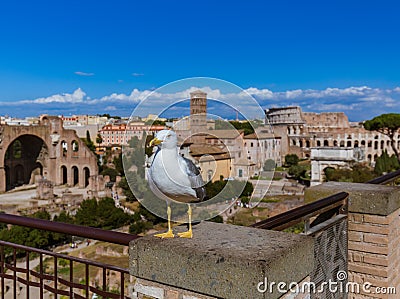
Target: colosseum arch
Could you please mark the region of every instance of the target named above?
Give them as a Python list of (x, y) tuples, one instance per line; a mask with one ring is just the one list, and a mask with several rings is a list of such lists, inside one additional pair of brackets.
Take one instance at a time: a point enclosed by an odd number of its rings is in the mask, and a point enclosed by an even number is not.
[[(42, 116), (38, 124), (25, 126), (0, 125), (0, 192), (7, 191), (19, 185), (33, 183), (34, 179), (36, 175), (41, 175), (45, 177), (56, 185), (66, 184), (72, 186), (74, 182), (71, 172), (72, 167), (78, 165), (78, 187), (85, 188), (85, 172), (91, 175), (98, 175), (97, 157), (90, 151), (82, 140), (76, 135), (75, 131), (64, 129), (62, 125), (62, 121), (59, 117), (51, 116)], [(79, 165), (83, 165), (88, 169), (86, 170)]]

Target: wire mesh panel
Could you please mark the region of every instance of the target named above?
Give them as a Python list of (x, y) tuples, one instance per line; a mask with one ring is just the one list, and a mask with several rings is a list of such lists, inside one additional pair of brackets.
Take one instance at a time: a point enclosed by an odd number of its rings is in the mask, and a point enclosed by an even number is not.
[(311, 274), (310, 280), (315, 283), (315, 291), (311, 293), (311, 299), (343, 299), (347, 298), (346, 288), (347, 284), (347, 217), (342, 216), (330, 223), (323, 229), (314, 234), (315, 245), (314, 250), (314, 268)]

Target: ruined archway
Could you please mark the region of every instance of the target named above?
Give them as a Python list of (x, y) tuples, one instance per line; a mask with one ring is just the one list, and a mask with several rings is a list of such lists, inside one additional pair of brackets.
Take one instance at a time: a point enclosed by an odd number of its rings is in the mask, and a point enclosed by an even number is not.
[(74, 166), (72, 168), (72, 180), (73, 184), (72, 185), (74, 186), (79, 184), (79, 172), (78, 167)]
[(62, 167), (61, 165), (61, 179), (62, 185), (66, 185), (68, 182), (68, 173), (67, 168), (64, 164)]
[(84, 173), (84, 187), (87, 187), (89, 184), (90, 171), (88, 167), (84, 167), (83, 171)]
[(33, 135), (21, 135), (10, 143), (7, 149), (4, 160), (4, 164), (6, 171), (6, 191), (10, 190), (16, 187), (27, 184), (34, 183), (34, 176), (37, 174), (43, 174), (43, 165), (48, 153), (46, 143), (40, 138)]

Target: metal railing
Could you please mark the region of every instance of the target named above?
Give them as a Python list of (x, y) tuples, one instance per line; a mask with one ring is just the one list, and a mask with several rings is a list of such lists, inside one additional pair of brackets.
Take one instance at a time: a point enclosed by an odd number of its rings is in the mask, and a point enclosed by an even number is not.
[[(313, 227), (329, 219), (338, 214), (346, 214), (347, 210), (347, 201), (348, 193), (341, 192), (313, 202), (266, 219), (258, 222), (250, 226), (257, 228), (275, 230), (282, 230), (304, 221), (305, 223), (305, 230)], [(388, 184), (393, 182), (400, 177), (400, 170), (386, 174), (368, 181), (365, 183), (372, 184)], [(310, 224), (309, 219), (318, 215)]]
[[(65, 295), (69, 298), (98, 298), (96, 295), (102, 298), (130, 298), (126, 288), (130, 280), (129, 269), (105, 264), (94, 261), (21, 245), (0, 241), (0, 262), (1, 298), (49, 298), (49, 293), (55, 296), (51, 298), (60, 298)], [(60, 233), (122, 245), (129, 245), (129, 242), (140, 236), (64, 223), (5, 214), (0, 214), (0, 222)]]
[[(334, 215), (346, 212), (348, 193), (344, 192), (340, 192), (331, 196), (285, 212), (256, 223), (252, 225), (252, 227), (264, 229), (277, 230), (282, 230), (304, 221), (306, 225), (306, 229), (311, 228), (329, 219)], [(309, 222), (310, 218), (317, 216), (310, 224)]]
[(394, 181), (400, 177), (400, 170), (398, 170), (381, 176), (368, 181), (365, 183), (374, 184), (386, 184), (394, 182)]
[(76, 236), (108, 242), (123, 245), (129, 245), (129, 242), (136, 239), (140, 237), (137, 235), (130, 234), (104, 230), (96, 228), (89, 227), (71, 224), (40, 219), (26, 217), (13, 215), (4, 213), (0, 213), (0, 222), (10, 224), (48, 231)]

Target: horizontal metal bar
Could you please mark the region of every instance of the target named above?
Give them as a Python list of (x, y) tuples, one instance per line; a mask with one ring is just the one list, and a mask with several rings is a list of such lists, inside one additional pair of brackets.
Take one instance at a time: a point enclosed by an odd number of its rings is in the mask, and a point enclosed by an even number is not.
[(337, 206), (337, 203), (343, 201), (347, 198), (349, 194), (345, 192), (342, 192), (335, 194), (308, 204), (288, 211), (274, 216), (262, 221), (256, 223), (252, 225), (252, 227), (266, 229), (273, 229), (284, 226), (288, 223), (296, 222), (297, 220), (301, 221), (305, 217), (320, 211), (325, 210), (331, 206)]
[(43, 230), (76, 236), (108, 242), (128, 246), (130, 241), (135, 240), (141, 236), (124, 233), (83, 226), (52, 221), (27, 217), (12, 215), (4, 213), (0, 213), (0, 222)]
[(82, 284), (76, 283), (66, 280), (63, 279), (59, 277), (58, 280), (58, 282), (68, 287), (70, 287), (78, 289), (84, 290), (86, 286)]
[[(114, 271), (126, 273), (128, 274), (129, 273), (129, 269), (117, 267), (118, 266), (107, 265), (93, 261), (89, 260), (86, 260), (72, 256), (67, 255), (44, 250), (30, 247), (22, 245), (12, 243), (0, 240), (0, 246), (4, 246), (13, 248), (30, 252), (33, 252), (38, 253), (44, 255), (60, 258), (68, 260), (72, 260), (72, 261), (96, 267), (105, 268)], [(48, 278), (51, 279), (53, 278)]]
[(388, 183), (396, 179), (400, 176), (400, 170), (398, 170), (393, 172), (392, 172), (373, 179), (366, 182), (366, 183), (373, 184), (383, 184)]
[(21, 277), (17, 277), (17, 281), (25, 285), (26, 286), (40, 287), (40, 284), (36, 282), (30, 281), (27, 280)]
[(91, 286), (89, 286), (89, 290), (94, 293), (98, 295), (106, 298), (119, 299), (121, 297), (120, 294), (111, 293), (106, 291), (103, 291)]
[(307, 235), (314, 236), (318, 234), (323, 231), (325, 231), (329, 228), (333, 226), (339, 222), (345, 220), (343, 219), (347, 219), (347, 215), (341, 214), (339, 214), (311, 228), (307, 231), (304, 233)]

